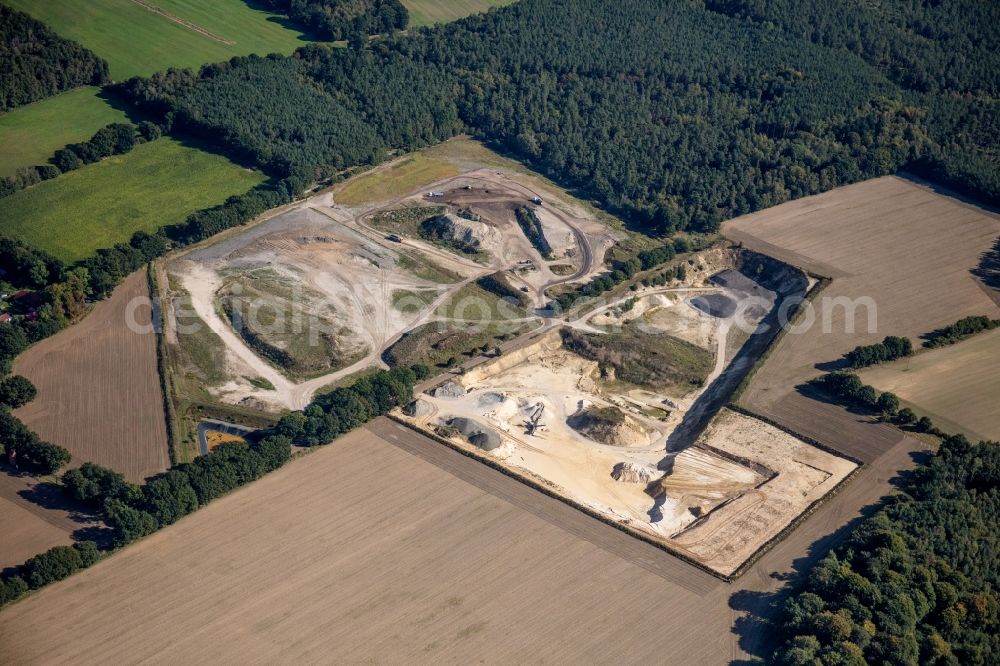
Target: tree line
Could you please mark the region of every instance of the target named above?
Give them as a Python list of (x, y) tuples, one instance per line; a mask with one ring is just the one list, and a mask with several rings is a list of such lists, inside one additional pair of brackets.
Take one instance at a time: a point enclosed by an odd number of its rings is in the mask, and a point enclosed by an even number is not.
[(15, 176), (0, 177), (0, 197), (8, 196), (42, 181), (52, 179), (65, 172), (71, 171), (113, 155), (126, 154), (138, 144), (157, 139), (161, 134), (161, 129), (156, 124), (149, 121), (142, 121), (138, 126), (127, 123), (112, 123), (99, 130), (87, 142), (73, 143), (55, 151), (48, 164), (18, 168)]
[(262, 5), (271, 10), (285, 15), (308, 32), (313, 32), (321, 41), (358, 40), (368, 36), (394, 32), (405, 28), (409, 18), (408, 12), (399, 0), (252, 0), (248, 3), (254, 6)]
[[(678, 253), (685, 253), (697, 248), (686, 238), (678, 237), (659, 246), (640, 251), (628, 259), (616, 261), (611, 271), (571, 290), (560, 294), (547, 306), (553, 310), (565, 312), (584, 299), (597, 297), (633, 277), (639, 272), (651, 270), (674, 259)], [(672, 279), (686, 279), (686, 269), (682, 266), (677, 266), (657, 276), (648, 276), (641, 281), (645, 286), (665, 284)]]
[(903, 479), (900, 491), (887, 500), (880, 511), (853, 529), (847, 542), (824, 557), (783, 604), (772, 629), (781, 644), (770, 661), (787, 666), (870, 663), (948, 665), (993, 663), (1000, 647), (1000, 530), (1000, 443), (984, 441), (974, 444), (961, 435), (946, 438), (931, 460)]
[(850, 367), (855, 369), (859, 369), (880, 363), (896, 360), (900, 358), (912, 356), (913, 352), (912, 342), (909, 338), (897, 336), (886, 336), (882, 342), (859, 346), (847, 353), (845, 357)]
[(959, 320), (952, 324), (933, 332), (924, 343), (924, 347), (930, 349), (938, 348), (954, 344), (980, 333), (1000, 327), (1000, 320), (995, 320), (983, 315), (978, 316), (970, 316)]
[(0, 69), (0, 113), (82, 85), (101, 85), (109, 80), (108, 63), (75, 42), (62, 38), (42, 23), (22, 12), (0, 5), (0, 61), (3, 65)]

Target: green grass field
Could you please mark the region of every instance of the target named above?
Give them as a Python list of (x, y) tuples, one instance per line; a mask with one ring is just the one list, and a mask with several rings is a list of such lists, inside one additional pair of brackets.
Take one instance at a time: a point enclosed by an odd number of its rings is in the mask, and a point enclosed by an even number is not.
[(110, 123), (127, 121), (126, 115), (98, 97), (99, 89), (94, 87), (82, 87), (16, 109), (0, 116), (0, 176), (13, 175), (19, 167), (44, 164), (53, 153), (67, 144), (87, 140), (100, 128)]
[(492, 7), (512, 4), (516, 0), (402, 0), (402, 4), (410, 11), (410, 26), (424, 26), (453, 21), (475, 13), (485, 12)]
[(193, 25), (183, 25), (132, 0), (0, 0), (5, 4), (27, 13), (44, 22), (61, 35), (80, 43), (108, 61), (112, 77), (117, 81), (136, 75), (146, 75), (172, 67), (197, 68), (203, 64), (227, 60), (233, 56), (279, 52), (287, 54), (307, 43), (301, 33), (286, 25), (285, 18), (251, 8), (242, 0), (150, 0), (146, 3)]
[(246, 170), (223, 157), (186, 146), (172, 139), (165, 138), (135, 147), (129, 154), (109, 158), (37, 185), (0, 200), (0, 233), (21, 239), (66, 261), (74, 261), (87, 257), (96, 250), (128, 240), (136, 230), (154, 231), (165, 225), (181, 222), (193, 211), (221, 203), (229, 196), (244, 192), (265, 179), (262, 174)]

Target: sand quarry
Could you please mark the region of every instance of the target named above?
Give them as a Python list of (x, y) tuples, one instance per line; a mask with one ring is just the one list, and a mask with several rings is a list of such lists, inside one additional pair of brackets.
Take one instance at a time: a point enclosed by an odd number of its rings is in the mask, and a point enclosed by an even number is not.
[[(207, 388), (221, 401), (271, 411), (304, 408), (317, 390), (369, 367), (384, 366), (381, 355), (406, 332), (430, 322), (445, 320), (441, 308), (480, 277), (503, 270), (534, 305), (544, 304), (544, 290), (556, 284), (584, 280), (603, 270), (603, 254), (621, 235), (600, 222), (585, 207), (527, 175), (462, 163), (465, 172), (424, 186), (394, 199), (350, 206), (338, 203), (335, 192), (320, 193), (248, 230), (181, 255), (167, 266), (170, 285), (167, 337), (171, 344), (185, 344), (178, 318), (206, 326), (224, 344), (227, 381)], [(220, 308), (222, 298), (242, 297), (249, 303), (250, 316), (260, 314), (267, 324), (255, 327), (278, 349), (323, 345), (330, 351), (307, 376), (289, 374), (247, 343)], [(478, 247), (474, 255), (414, 234), (390, 233), (373, 225), (381, 213), (440, 208), (458, 235), (467, 234)], [(552, 250), (547, 258), (532, 246), (515, 219), (515, 209), (530, 206), (536, 212)], [(534, 318), (524, 312), (504, 318)], [(458, 213), (473, 214), (475, 221), (463, 219)], [(559, 265), (558, 275), (549, 265)]]
[[(695, 560), (723, 576), (731, 575), (763, 545), (850, 473), (855, 463), (825, 452), (749, 416), (723, 409), (697, 441), (671, 450), (666, 442), (715, 377), (724, 372), (727, 364), (726, 338), (738, 313), (748, 321), (762, 319), (761, 300), (747, 298), (753, 287), (699, 257), (706, 269), (696, 284), (639, 292), (639, 302), (626, 313), (617, 312), (614, 305), (599, 309), (582, 327), (618, 325), (624, 319), (643, 322), (649, 335), (673, 334), (716, 353), (715, 367), (702, 388), (669, 394), (604, 381), (597, 363), (565, 349), (559, 330), (551, 330), (534, 343), (479, 366), (428, 391), (398, 416), (494, 461)], [(711, 314), (701, 298), (710, 295), (724, 297), (708, 301), (725, 307)], [(597, 422), (588, 415), (618, 414), (613, 425)]]

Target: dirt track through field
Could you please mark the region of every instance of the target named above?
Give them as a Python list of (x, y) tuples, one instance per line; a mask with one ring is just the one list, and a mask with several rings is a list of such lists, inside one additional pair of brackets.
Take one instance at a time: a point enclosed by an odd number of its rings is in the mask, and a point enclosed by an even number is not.
[(132, 2), (141, 6), (149, 11), (196, 32), (213, 40), (231, 46), (237, 43), (227, 39), (189, 21), (173, 14), (157, 6), (142, 0), (132, 0)]
[[(13, 371), (29, 378), (39, 390), (36, 399), (15, 413), (43, 438), (66, 447), (73, 455), (72, 465), (92, 461), (119, 471), (135, 482), (163, 470), (169, 465), (168, 445), (156, 354), (156, 336), (152, 333), (135, 333), (126, 325), (128, 303), (134, 298), (149, 297), (145, 269), (128, 276), (109, 298), (97, 304), (84, 320), (30, 348), (16, 360)], [(151, 313), (148, 305), (135, 309), (133, 320), (140, 326), (149, 326)]]

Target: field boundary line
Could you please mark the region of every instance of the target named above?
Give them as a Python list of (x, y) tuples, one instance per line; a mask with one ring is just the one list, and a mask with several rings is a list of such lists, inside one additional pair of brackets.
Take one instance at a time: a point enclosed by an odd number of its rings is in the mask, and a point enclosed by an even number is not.
[(613, 521), (595, 510), (558, 493), (534, 479), (522, 474), (480, 454), (464, 448), (439, 436), (432, 432), (426, 431), (390, 412), (386, 417), (396, 423), (452, 450), (487, 466), (582, 513), (622, 532), (638, 540), (648, 544), (726, 583), (732, 583), (739, 576), (735, 573), (728, 576), (708, 567), (681, 551), (665, 543), (623, 524)]
[(176, 464), (180, 462), (177, 458), (177, 440), (176, 415), (174, 409), (172, 383), (169, 371), (168, 355), (164, 325), (164, 315), (161, 303), (161, 296), (156, 275), (156, 261), (147, 263), (147, 282), (150, 294), (150, 299), (152, 311), (151, 319), (156, 340), (157, 369), (164, 407), (164, 415), (166, 424), (168, 448), (168, 453), (171, 464)]
[(159, 15), (171, 21), (220, 43), (230, 46), (236, 45), (235, 41), (229, 40), (194, 23), (173, 14), (161, 8), (143, 0), (131, 0), (136, 4), (155, 14)]

